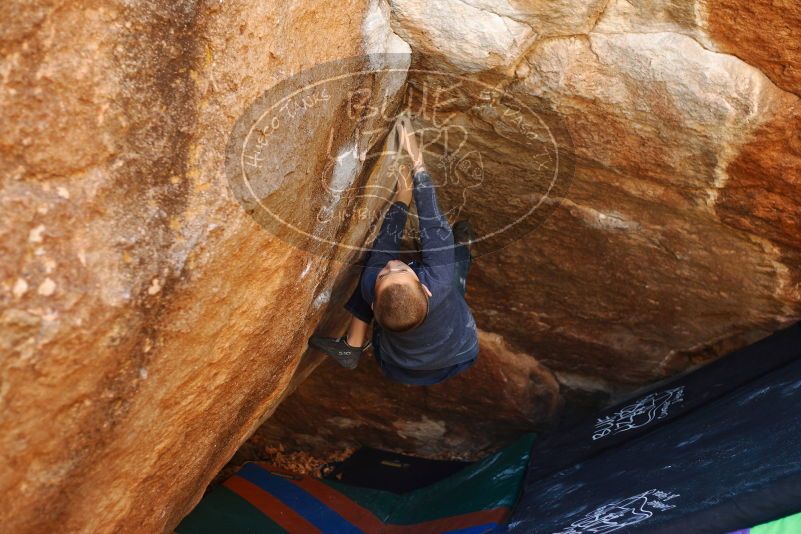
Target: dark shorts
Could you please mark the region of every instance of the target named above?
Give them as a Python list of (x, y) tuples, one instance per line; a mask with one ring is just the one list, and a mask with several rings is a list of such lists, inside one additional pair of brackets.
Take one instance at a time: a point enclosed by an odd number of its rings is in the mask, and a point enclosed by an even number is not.
[[(411, 370), (395, 366), (382, 360), (377, 347), (378, 343), (374, 343), (373, 353), (376, 360), (383, 373), (389, 378), (398, 382), (415, 385), (431, 385), (441, 382), (450, 377), (469, 368), (475, 363), (475, 359), (441, 369), (429, 370)], [(461, 296), (465, 296), (467, 279), (472, 259), (468, 247), (459, 243), (454, 249), (455, 258), (454, 267), (454, 283)], [(361, 278), (354, 292), (346, 304), (344, 308), (357, 318), (369, 324), (373, 319), (373, 312), (371, 307), (361, 294)], [(377, 336), (374, 336), (374, 341), (377, 341)]]

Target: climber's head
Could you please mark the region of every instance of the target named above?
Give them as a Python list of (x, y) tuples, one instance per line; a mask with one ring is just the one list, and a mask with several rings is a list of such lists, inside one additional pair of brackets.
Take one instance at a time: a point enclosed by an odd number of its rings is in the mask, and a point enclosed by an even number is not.
[(428, 288), (421, 283), (416, 273), (406, 264), (397, 260), (390, 260), (378, 274), (375, 287), (375, 300), (373, 306), (374, 315), (377, 322), (387, 330), (397, 332), (404, 332), (419, 326), (425, 320), (428, 310), (428, 301), (431, 294)]

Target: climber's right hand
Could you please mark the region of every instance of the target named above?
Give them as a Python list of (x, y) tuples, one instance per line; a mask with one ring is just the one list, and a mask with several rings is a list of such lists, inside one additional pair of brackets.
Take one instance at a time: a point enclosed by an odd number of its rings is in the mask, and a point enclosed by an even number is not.
[(423, 154), (419, 147), (410, 119), (407, 117), (402, 117), (399, 122), (400, 133), (400, 137), (402, 145), (408, 152), (413, 162), (415, 173), (424, 168), (423, 161)]
[(409, 206), (412, 198), (413, 186), (414, 188), (413, 181), (408, 165), (402, 164), (398, 167), (397, 174), (397, 183), (395, 199), (396, 201), (400, 201)]

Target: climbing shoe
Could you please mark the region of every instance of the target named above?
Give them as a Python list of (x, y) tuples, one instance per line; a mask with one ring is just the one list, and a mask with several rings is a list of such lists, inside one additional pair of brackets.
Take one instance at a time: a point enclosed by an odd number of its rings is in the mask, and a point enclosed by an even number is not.
[(313, 335), (309, 340), (309, 345), (333, 358), (342, 366), (348, 369), (355, 369), (358, 365), (361, 354), (365, 350), (370, 346), (370, 340), (363, 347), (356, 347), (350, 346), (347, 342), (347, 337), (343, 336), (339, 338), (332, 338)]
[(475, 240), (475, 235), (471, 224), (466, 220), (460, 220), (455, 223), (452, 229), (454, 240), (457, 244), (463, 244), (469, 247)]

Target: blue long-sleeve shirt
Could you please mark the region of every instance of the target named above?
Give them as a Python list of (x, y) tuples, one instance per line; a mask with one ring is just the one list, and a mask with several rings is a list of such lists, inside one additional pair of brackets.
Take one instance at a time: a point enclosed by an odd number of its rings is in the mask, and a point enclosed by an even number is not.
[[(431, 292), (428, 315), (421, 325), (408, 332), (394, 332), (383, 330), (378, 324), (374, 326), (373, 343), (379, 359), (387, 364), (385, 371), (408, 370), (421, 380), (402, 377), (401, 381), (412, 383), (435, 383), (423, 378), (426, 370), (440, 370), (461, 365), (468, 366), (477, 357), (478, 343), (475, 322), (461, 292), (457, 290), (454, 278), (454, 240), (450, 225), (438, 206), (435, 187), (428, 171), (415, 172), (413, 193), (419, 219), (422, 262), (410, 264), (420, 280)], [(401, 242), (409, 208), (403, 202), (395, 202), (386, 213), (379, 235), (374, 242), (362, 276), (361, 290), (366, 302), (373, 304), (375, 297), (375, 285), (378, 273), (390, 260), (399, 259)], [(431, 373), (432, 378), (438, 373)]]

